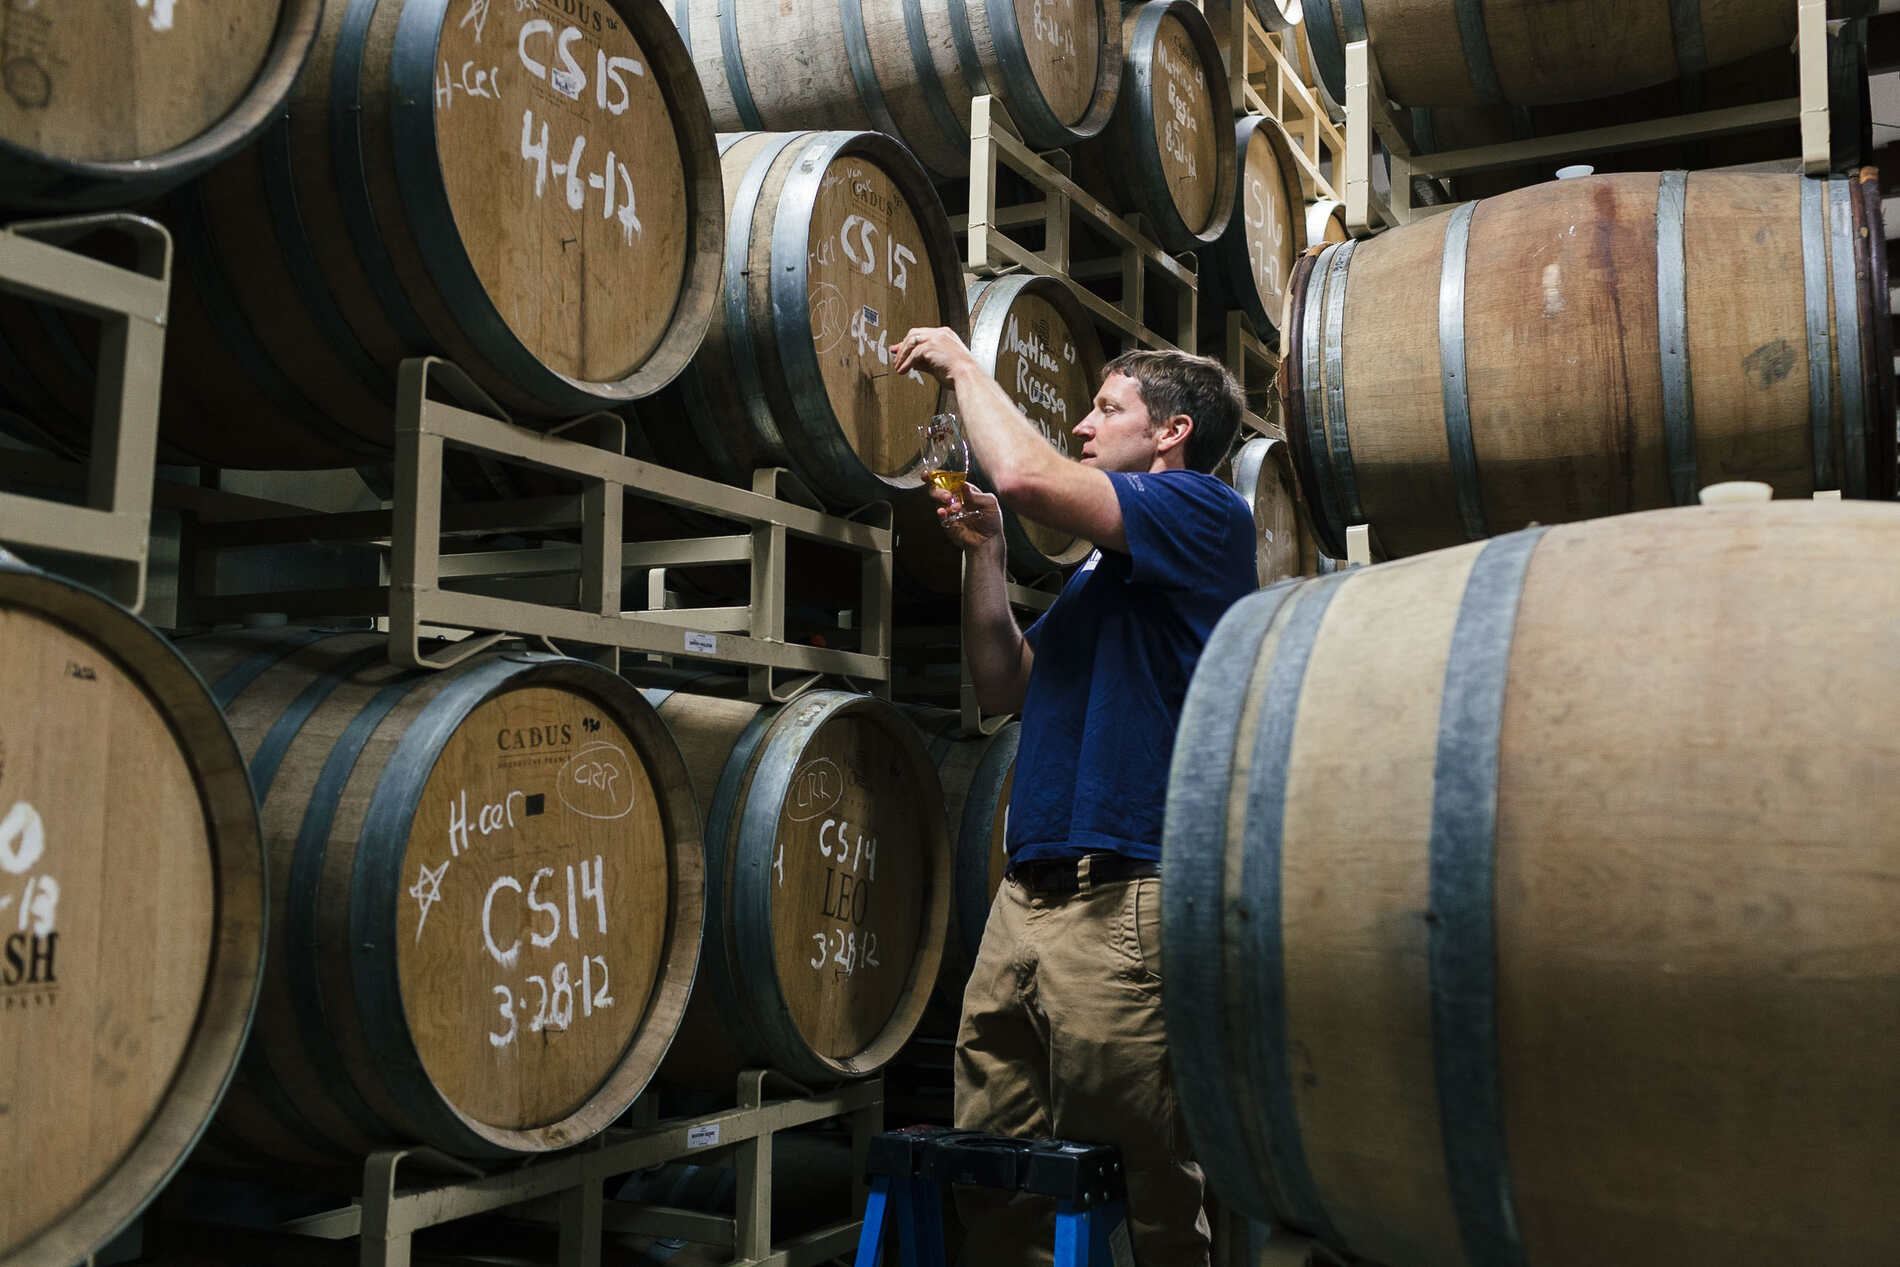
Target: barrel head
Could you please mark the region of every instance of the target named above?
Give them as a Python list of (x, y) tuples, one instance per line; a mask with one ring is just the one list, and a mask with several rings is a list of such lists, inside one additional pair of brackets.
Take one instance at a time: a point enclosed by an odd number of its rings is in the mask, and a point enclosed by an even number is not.
[(916, 428), (938, 409), (939, 385), (921, 371), (893, 372), (894, 347), (912, 327), (939, 326), (946, 322), (930, 256), (931, 246), (907, 197), (883, 168), (863, 156), (845, 153), (833, 159), (826, 170), (810, 217), (808, 293), (813, 343), (826, 396), (846, 440), (868, 469), (882, 478), (898, 477), (916, 465), (919, 449)]
[(1282, 166), (1290, 157), (1285, 146), (1274, 144), (1275, 122), (1266, 120), (1252, 130), (1242, 162), (1239, 231), (1244, 233), (1250, 280), (1262, 310), (1277, 320), (1281, 311), (1294, 260), (1300, 248), (1303, 208), (1290, 199), (1289, 191), (1298, 189), (1298, 179)]
[(918, 983), (918, 959), (936, 957), (924, 940), (941, 835), (937, 788), (919, 785), (920, 768), (909, 760), (890, 727), (906, 722), (880, 712), (842, 711), (820, 725), (802, 750), (779, 814), (772, 887), (773, 963), (792, 1022), (817, 1055), (829, 1060), (849, 1062), (880, 1042)]
[[(198, 781), (165, 715), (134, 676), (94, 640), (33, 610), (0, 609), (0, 815), (0, 1167), (10, 1180), (0, 1187), (0, 1258), (51, 1231), (110, 1183), (158, 1116), (180, 1074), (208, 992), (220, 896), (212, 843)], [(149, 1192), (149, 1187), (115, 1211), (123, 1220)], [(246, 895), (232, 893), (228, 899), (237, 911)]]
[(503, 691), (481, 704), (458, 726), (429, 774), (409, 831), (396, 919), (401, 996), (418, 1054), (433, 1085), (458, 1112), (493, 1129), (524, 1130), (557, 1122), (585, 1106), (619, 1066), (648, 1007), (658, 974), (670, 917), (665, 825), (654, 782), (632, 738), (592, 698), (571, 690), (532, 686)]
[[(1056, 450), (1072, 460), (1080, 457), (1081, 443), (1072, 430), (1090, 412), (1102, 360), (1098, 337), (1092, 327), (1081, 325), (1032, 286), (1017, 291), (1002, 316), (995, 345), (994, 376), (1021, 412)], [(1036, 550), (1050, 559), (1072, 562), (1080, 540), (1075, 534), (1021, 519), (1022, 530)]]
[(434, 118), (441, 174), (458, 235), (495, 310), (527, 349), (548, 367), (584, 383), (612, 383), (634, 374), (659, 344), (673, 319), (686, 271), (691, 212), (679, 138), (648, 50), (609, 4), (591, 2), (558, 10), (493, 0), (443, 7), (434, 80)]
[(1161, 19), (1154, 38), (1151, 87), (1156, 146), (1167, 188), (1183, 222), (1196, 232), (1210, 222), (1219, 178), (1217, 170), (1217, 92), (1224, 94), (1224, 86), (1210, 82), (1203, 51), (1182, 20), (1171, 13)]

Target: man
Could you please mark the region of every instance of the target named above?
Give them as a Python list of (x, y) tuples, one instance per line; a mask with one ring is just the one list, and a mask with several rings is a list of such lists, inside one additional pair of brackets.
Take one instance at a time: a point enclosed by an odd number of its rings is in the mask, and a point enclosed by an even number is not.
[[(1243, 499), (1210, 473), (1236, 435), (1242, 400), (1235, 379), (1217, 362), (1176, 352), (1130, 352), (1109, 364), (1092, 412), (1073, 429), (1084, 442), (1079, 463), (1051, 449), (951, 330), (912, 330), (898, 347), (897, 373), (920, 367), (954, 389), (971, 449), (996, 495), (965, 485), (968, 517), (949, 521), (950, 495), (936, 491), (946, 530), (968, 554), (963, 603), (964, 646), (980, 703), (989, 713), (1022, 712), (1022, 729), (1008, 823), (1009, 873), (995, 900), (965, 998), (956, 1056), (956, 1125), (1011, 1136), (1069, 1138), (1117, 1144), (1125, 1161), (1134, 1252), (1144, 1267), (1204, 1267), (1210, 1254), (1200, 1169), (1192, 1160), (1172, 1082), (1162, 1014), (1159, 951), (1159, 862), (1166, 783), (1181, 706), (1200, 651), (1222, 613), (1255, 585), (1254, 527)], [(1042, 619), (1021, 632), (1007, 603), (999, 498), (1030, 519), (1084, 536), (1098, 545)], [(985, 1267), (1052, 1260), (1052, 1215), (1046, 1202), (966, 1191), (959, 1200), (969, 1232), (964, 1261)]]

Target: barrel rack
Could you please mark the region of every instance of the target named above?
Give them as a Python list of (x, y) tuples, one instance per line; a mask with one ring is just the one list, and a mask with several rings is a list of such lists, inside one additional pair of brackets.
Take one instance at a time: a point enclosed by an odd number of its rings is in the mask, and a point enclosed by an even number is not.
[[(986, 93), (973, 99), (968, 215), (952, 217), (953, 230), (965, 240), (965, 270), (986, 278), (1023, 270), (1073, 281), (1078, 298), (1104, 330), (1114, 333), (1124, 351), (1136, 348), (1196, 348), (1198, 283), (1194, 256), (1174, 257), (1141, 231), (1140, 216), (1124, 219), (1083, 189), (1054, 164), (1069, 162), (1066, 153), (1039, 154), (1029, 149), (1001, 102)], [(1109, 246), (1109, 253), (1098, 258), (1078, 257), (1073, 234), (1078, 226)], [(1007, 169), (1034, 191), (1030, 199), (1008, 203), (998, 176)], [(1169, 328), (1160, 331), (1147, 324), (1149, 286), (1164, 293), (1160, 311)], [(1038, 229), (1043, 244), (1038, 250), (1013, 233), (1027, 228)], [(1105, 281), (1115, 283), (1116, 298), (1111, 302), (1090, 286)]]
[[(966, 737), (995, 734), (1016, 714), (990, 714), (981, 710), (958, 626), (910, 624), (896, 634), (892, 682), (907, 699), (952, 707), (960, 714), (959, 732)], [(1025, 628), (1055, 604), (1065, 577), (1057, 572), (1030, 583), (1006, 580), (1006, 595), (1017, 621)], [(958, 650), (955, 701), (925, 698), (932, 693), (933, 669), (943, 672), (942, 689), (945, 694), (952, 681), (947, 670), (947, 657), (932, 654), (955, 643)]]
[(1263, 23), (1252, 0), (1206, 0), (1204, 8), (1228, 67), (1231, 105), (1236, 114), (1261, 114), (1278, 122), (1289, 140), (1306, 200), (1338, 200), (1333, 179), (1344, 169), (1345, 139), (1313, 84), (1317, 81), (1298, 26), (1272, 31)]
[[(146, 217), (119, 212), (18, 222), (0, 230), (0, 289), (99, 318), (102, 330), (89, 459), (79, 466), (19, 450), (1, 449), (0, 483), (78, 491), (81, 503), (0, 490), (0, 543), (98, 561), (107, 570), (101, 588), (134, 612), (144, 601), (157, 447), (159, 382), (163, 361), (172, 259), (171, 238), (164, 226)], [(129, 236), (138, 250), (135, 268), (118, 267), (66, 246), (75, 239), (105, 229)]]
[[(773, 1143), (778, 1132), (827, 1120), (839, 1119), (851, 1133), (855, 1209), (863, 1208), (863, 1167), (871, 1136), (883, 1129), (884, 1082), (878, 1077), (819, 1092), (808, 1091), (764, 1070), (746, 1070), (739, 1074), (737, 1106), (709, 1113), (610, 1129), (583, 1145), (509, 1168), (486, 1171), (428, 1149), (384, 1150), (365, 1159), (360, 1190), (332, 1192), (342, 1203), (319, 1213), (258, 1228), (208, 1217), (178, 1192), (167, 1194), (147, 1217), (147, 1241), (164, 1252), (228, 1262), (337, 1261), (340, 1243), (355, 1240), (361, 1267), (410, 1267), (416, 1233), (471, 1216), (504, 1212), (558, 1229), (558, 1267), (598, 1267), (605, 1232), (676, 1238), (731, 1251), (730, 1267), (807, 1267), (853, 1252), (862, 1222), (851, 1218), (784, 1241), (774, 1240), (771, 1215)], [(606, 1199), (602, 1190), (608, 1178), (681, 1159), (703, 1163), (723, 1158), (735, 1169), (737, 1203), (734, 1217)]]
[[(1285, 440), (1284, 426), (1280, 416), (1275, 380), (1280, 366), (1278, 350), (1269, 347), (1251, 330), (1242, 314), (1230, 310), (1226, 315), (1226, 327), (1221, 359), (1240, 384), (1249, 406), (1242, 416), (1242, 441), (1251, 433)], [(1259, 412), (1252, 407), (1258, 402), (1265, 402), (1265, 413)]]
[[(1756, 131), (1797, 121), (1801, 130), (1800, 168), (1809, 175), (1825, 174), (1831, 166), (1826, 0), (1797, 0), (1797, 39), (1795, 49), (1799, 71), (1799, 96), (1460, 150), (1417, 154), (1410, 135), (1391, 110), (1378, 64), (1368, 41), (1352, 41), (1346, 47), (1345, 215), (1349, 234), (1362, 238), (1381, 224), (1395, 226), (1454, 205), (1412, 206), (1412, 177), (1450, 177), (1526, 163), (1550, 162), (1674, 141), (1690, 141)], [(1389, 154), (1390, 200), (1379, 197), (1371, 186), (1371, 168), (1375, 135)]]
[[(784, 701), (828, 674), (885, 694), (889, 690), (892, 568), (889, 503), (874, 503), (853, 519), (825, 514), (790, 473), (776, 468), (757, 471), (750, 491), (625, 456), (625, 422), (615, 414), (592, 414), (544, 434), (518, 427), (451, 362), (417, 357), (403, 363), (398, 380), (394, 509), (339, 514), (203, 516), (186, 547), (180, 597), (181, 623), (209, 624), (270, 611), (294, 620), (368, 616), (387, 621), (392, 661), (413, 668), (446, 668), (510, 636), (586, 644), (612, 669), (624, 651), (746, 665), (755, 698)], [(311, 542), (368, 544), (387, 553), (386, 584), (354, 589), (213, 593), (209, 584), (219, 550)], [(857, 652), (786, 641), (787, 546), (795, 536), (861, 555)], [(622, 595), (623, 568), (750, 565), (750, 603), (746, 606), (627, 610)], [(444, 506), (444, 456), (451, 449), (582, 483), (582, 494)], [(625, 493), (747, 525), (734, 535), (628, 542), (622, 530)], [(444, 538), (504, 535), (538, 539), (504, 550), (444, 551)], [(427, 640), (444, 631), (476, 631), (440, 647)]]

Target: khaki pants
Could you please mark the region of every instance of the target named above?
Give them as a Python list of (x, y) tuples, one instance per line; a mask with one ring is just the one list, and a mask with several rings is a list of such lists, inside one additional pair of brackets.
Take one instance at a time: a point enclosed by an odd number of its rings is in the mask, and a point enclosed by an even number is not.
[[(1010, 1136), (1057, 1138), (1118, 1145), (1123, 1157), (1135, 1254), (1142, 1267), (1206, 1267), (1211, 1231), (1202, 1209), (1203, 1173), (1191, 1159), (1173, 1082), (1163, 1020), (1159, 967), (1160, 879), (1147, 878), (1099, 885), (1063, 898), (1036, 898), (1012, 879), (1002, 883), (992, 907), (977, 961), (965, 994), (955, 1062), (955, 1119), (957, 1127)], [(960, 1188), (957, 1203), (968, 1233), (962, 1261), (980, 1267), (1053, 1261), (1053, 1205), (1049, 1200)]]

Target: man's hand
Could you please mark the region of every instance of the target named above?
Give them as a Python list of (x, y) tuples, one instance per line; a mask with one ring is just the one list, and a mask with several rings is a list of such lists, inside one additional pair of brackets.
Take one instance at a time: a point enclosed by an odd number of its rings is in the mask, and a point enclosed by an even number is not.
[(998, 499), (967, 482), (963, 487), (961, 508), (965, 516), (953, 521), (948, 517), (960, 509), (951, 494), (935, 487), (928, 490), (938, 504), (937, 514), (949, 538), (960, 548), (967, 552), (979, 551), (993, 541), (1000, 542), (1003, 528)]
[(956, 332), (946, 327), (912, 328), (893, 349), (898, 357), (892, 369), (901, 376), (914, 368), (920, 369), (948, 385), (962, 369), (976, 366), (973, 355)]

